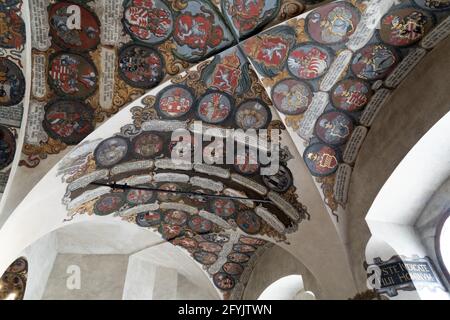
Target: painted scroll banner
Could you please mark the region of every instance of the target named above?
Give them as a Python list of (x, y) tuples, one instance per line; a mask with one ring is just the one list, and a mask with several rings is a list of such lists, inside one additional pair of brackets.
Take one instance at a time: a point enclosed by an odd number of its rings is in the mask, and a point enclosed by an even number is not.
[(122, 31), (122, 19), (123, 1), (111, 0), (102, 0), (101, 3), (102, 14), (101, 15), (101, 43), (104, 45), (108, 45), (115, 46), (119, 41), (120, 36)]
[(343, 50), (336, 58), (332, 64), (329, 70), (324, 77), (320, 84), (320, 91), (330, 91), (337, 81), (339, 81), (346, 70), (349, 64), (353, 54), (351, 50)]
[(410, 51), (409, 53), (388, 77), (385, 81), (385, 85), (390, 88), (394, 88), (399, 85), (402, 80), (408, 75), (421, 60), (425, 56), (427, 52), (424, 48), (417, 48)]
[(255, 213), (260, 217), (268, 224), (278, 232), (281, 233), (285, 233), (286, 229), (283, 223), (267, 209), (261, 206), (257, 206), (255, 210)]
[(357, 51), (363, 47), (369, 42), (372, 37), (381, 18), (389, 9), (392, 6), (393, 2), (392, 0), (372, 0), (367, 2), (368, 5), (358, 25), (356, 30), (347, 43), (348, 48), (353, 51)]
[(227, 256), (232, 252), (234, 244), (238, 242), (240, 234), (236, 232), (231, 232), (229, 241), (224, 244), (218, 258), (208, 269), (208, 273), (210, 274), (214, 274), (220, 271), (220, 270), (225, 262), (227, 262)]
[(304, 118), (300, 121), (299, 128), (297, 133), (303, 140), (308, 140), (312, 137), (315, 123), (318, 118), (323, 112), (327, 105), (329, 101), (329, 97), (328, 93), (324, 92), (316, 92), (311, 103), (311, 104), (305, 114)]
[(9, 175), (9, 171), (5, 172), (0, 172), (0, 198), (1, 200), (1, 196), (5, 189), (8, 179)]
[(47, 7), (49, 4), (49, 0), (29, 0), (29, 7), (31, 18), (31, 24), (30, 22), (32, 33), (32, 47), (33, 47), (41, 51), (45, 51), (49, 48), (51, 44), (49, 36), (49, 29)]
[(116, 175), (128, 172), (152, 169), (155, 163), (151, 160), (142, 160), (140, 161), (129, 162), (117, 165), (111, 169), (111, 173), (112, 175)]
[(90, 201), (110, 192), (112, 190), (108, 187), (100, 187), (95, 189), (87, 191), (83, 193), (79, 196), (71, 201), (67, 204), (67, 210), (71, 210), (75, 209), (84, 203)]
[(202, 217), (216, 224), (220, 227), (226, 230), (232, 229), (232, 226), (226, 221), (218, 216), (214, 214), (204, 210), (200, 210), (198, 214)]
[(20, 104), (13, 106), (6, 107), (4, 106), (0, 106), (0, 124), (8, 126), (16, 127), (20, 127), (23, 113), (23, 105), (21, 102)]
[(33, 60), (32, 67), (32, 94), (35, 98), (40, 99), (45, 98), (47, 91), (46, 82), (47, 84), (46, 65), (46, 57), (44, 54), (34, 53), (32, 60)]
[(44, 142), (48, 140), (48, 136), (45, 132), (42, 126), (42, 122), (44, 118), (45, 114), (44, 106), (45, 102), (31, 101), (29, 107), (26, 131), (25, 136), (25, 143), (28, 144), (39, 146), (41, 142)]
[(381, 108), (385, 103), (389, 97), (391, 91), (387, 89), (379, 89), (374, 95), (366, 107), (360, 118), (360, 123), (365, 126), (369, 127), (371, 126), (374, 119)]
[(100, 106), (104, 109), (109, 109), (113, 106), (114, 86), (114, 78), (116, 62), (116, 54), (114, 49), (103, 48), (101, 50), (101, 70), (99, 86), (99, 100)]
[(334, 186), (334, 196), (335, 200), (339, 203), (344, 204), (347, 202), (348, 192), (352, 171), (352, 167), (347, 164), (340, 164), (336, 173), (336, 178)]
[(367, 134), (368, 130), (366, 127), (362, 126), (357, 126), (359, 127), (356, 127), (346, 145), (345, 149), (343, 153), (343, 159), (345, 163), (351, 164), (355, 162), (360, 148)]
[(423, 38), (421, 42), (421, 46), (426, 49), (431, 49), (435, 47), (439, 42), (443, 40), (450, 35), (450, 15), (428, 34)]

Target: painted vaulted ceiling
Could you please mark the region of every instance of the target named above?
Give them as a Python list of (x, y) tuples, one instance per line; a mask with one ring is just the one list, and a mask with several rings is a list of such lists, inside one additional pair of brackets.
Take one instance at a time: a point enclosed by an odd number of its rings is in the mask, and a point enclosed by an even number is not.
[[(90, 1), (7, 0), (0, 3), (0, 161), (1, 221), (50, 210), (54, 211), (47, 230), (93, 216), (119, 219), (159, 233), (162, 238), (181, 248), (199, 263), (225, 298), (239, 298), (257, 257), (273, 242), (289, 242), (289, 236), (299, 231), (299, 225), (316, 219), (304, 203), (302, 192), (319, 192), (332, 223), (344, 213), (353, 164), (379, 109), (407, 74), (450, 31), (450, 0), (361, 1), (256, 0), (250, 1), (160, 0)], [(280, 167), (270, 175), (260, 174), (269, 165), (260, 159), (252, 165), (249, 152), (242, 163), (213, 142), (202, 141), (197, 146), (207, 163), (176, 163), (170, 157), (185, 147), (186, 141), (171, 141), (172, 132), (178, 129), (193, 135), (213, 128), (212, 136), (226, 138), (230, 129), (280, 130)], [(299, 166), (307, 167), (316, 187), (305, 190), (305, 177), (300, 174)], [(116, 189), (91, 183), (121, 183), (141, 189)], [(233, 164), (213, 163), (222, 156), (237, 160)], [(12, 254), (0, 263), (0, 269), (5, 269), (14, 260)], [(196, 127), (194, 120), (202, 121), (203, 127)], [(4, 226), (15, 228), (13, 221)], [(144, 189), (163, 189), (167, 192)]]

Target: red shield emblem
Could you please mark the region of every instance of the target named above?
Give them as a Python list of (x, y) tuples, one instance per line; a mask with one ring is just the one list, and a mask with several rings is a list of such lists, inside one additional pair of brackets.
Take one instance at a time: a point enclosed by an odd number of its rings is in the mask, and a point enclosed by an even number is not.
[(273, 35), (263, 35), (257, 39), (255, 45), (252, 40), (246, 42), (247, 47), (245, 51), (258, 62), (263, 64), (268, 67), (278, 67), (282, 65), (286, 60), (289, 50), (290, 46), (290, 42), (286, 39), (281, 36)]
[(189, 12), (183, 14), (178, 17), (175, 24), (174, 33), (175, 40), (181, 45), (186, 45), (194, 49), (206, 50), (208, 44), (212, 47), (217, 46), (222, 41), (223, 35), (223, 29), (214, 25), (214, 19), (213, 15), (197, 14), (193, 15)]
[(233, 17), (233, 22), (236, 27), (241, 31), (247, 31), (253, 29), (258, 22), (260, 16), (263, 10), (265, 2), (262, 0), (233, 0), (233, 5), (229, 4), (228, 10), (229, 14)]
[(241, 72), (240, 70), (223, 64), (218, 64), (215, 69), (213, 74), (212, 85), (218, 89), (226, 92), (233, 93), (238, 85), (239, 79)]

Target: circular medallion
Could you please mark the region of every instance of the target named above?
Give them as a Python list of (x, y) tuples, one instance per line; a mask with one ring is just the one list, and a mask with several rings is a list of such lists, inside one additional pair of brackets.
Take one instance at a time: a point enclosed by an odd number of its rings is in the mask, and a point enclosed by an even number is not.
[(157, 110), (163, 117), (171, 119), (180, 117), (188, 113), (191, 109), (193, 105), (194, 101), (194, 96), (190, 89), (183, 85), (171, 85), (166, 87), (159, 92), (156, 105)]
[(182, 235), (183, 233), (183, 229), (181, 226), (168, 224), (162, 224), (159, 228), (158, 230), (161, 234), (164, 239), (167, 240), (171, 240)]
[(280, 165), (279, 168), (278, 172), (274, 175), (264, 175), (263, 174), (262, 179), (265, 185), (272, 190), (276, 192), (281, 192), (279, 193), (285, 192), (292, 186), (293, 182), (292, 174), (291, 173), (289, 169), (284, 166)]
[(226, 120), (232, 111), (233, 107), (233, 102), (231, 96), (225, 93), (218, 91), (210, 91), (201, 97), (198, 102), (196, 112), (199, 119), (208, 123), (217, 124), (222, 122)]
[(100, 24), (96, 15), (84, 7), (71, 2), (66, 1), (56, 3), (50, 6), (48, 10), (48, 18), (50, 29), (50, 35), (52, 39), (59, 47), (80, 51), (88, 51), (93, 49), (100, 43)]
[(333, 89), (331, 93), (331, 99), (334, 106), (338, 109), (350, 112), (358, 111), (365, 107), (369, 101), (373, 93), (369, 84), (361, 80), (353, 79), (348, 79), (337, 83)]
[(159, 135), (149, 132), (144, 132), (133, 138), (132, 143), (132, 149), (135, 155), (141, 158), (152, 158), (162, 153), (164, 145), (164, 141)]
[(182, 211), (178, 210), (170, 210), (164, 213), (164, 222), (172, 225), (176, 225), (181, 226), (185, 224), (188, 218), (188, 214)]
[(165, 3), (159, 0), (141, 1), (143, 0), (129, 0), (124, 3), (124, 14), (122, 22), (126, 31), (135, 39), (151, 44), (161, 43), (169, 37), (173, 29), (173, 16), (171, 11)]
[(119, 53), (119, 74), (126, 83), (134, 87), (145, 89), (149, 89), (154, 87), (160, 83), (164, 77), (163, 59), (159, 53), (155, 49), (141, 45), (131, 44), (122, 48)]
[(397, 53), (392, 49), (383, 44), (372, 44), (363, 48), (356, 53), (352, 61), (351, 69), (358, 78), (369, 80), (377, 80), (382, 79), (388, 75), (396, 65), (399, 60)]
[(0, 171), (10, 165), (13, 160), (16, 149), (16, 141), (14, 135), (6, 126), (0, 125)]
[(26, 39), (25, 23), (19, 14), (20, 14), (20, 10), (10, 9), (5, 10), (0, 6), (0, 47), (11, 49), (18, 49), (18, 50), (24, 46)]
[(235, 285), (235, 282), (234, 278), (230, 275), (226, 273), (220, 272), (217, 273), (213, 275), (213, 281), (216, 287), (222, 290), (227, 291), (233, 289)]
[(226, 262), (222, 267), (225, 272), (231, 275), (241, 275), (244, 270), (244, 268), (240, 264), (232, 262)]
[[(209, 198), (203, 195), (197, 195), (189, 194), (188, 196), (187, 194), (189, 204), (190, 204), (197, 207), (203, 206), (208, 202)], [(195, 188), (191, 190), (196, 193), (205, 194), (212, 194), (211, 190), (203, 189), (199, 188)]]
[(413, 0), (415, 4), (425, 9), (435, 11), (439, 11), (450, 10), (450, 1), (448, 0)]
[(312, 101), (313, 95), (312, 91), (307, 83), (292, 78), (282, 80), (275, 85), (272, 90), (272, 100), (277, 110), (284, 114), (289, 115), (297, 115), (305, 112)]
[(239, 238), (239, 242), (245, 244), (255, 246), (265, 245), (266, 241), (261, 239), (249, 237), (248, 237), (243, 236)]
[(199, 248), (204, 251), (209, 252), (216, 253), (214, 252), (219, 252), (222, 250), (222, 246), (218, 244), (213, 242), (209, 242), (205, 241), (206, 242), (200, 242), (198, 245)]
[(145, 227), (149, 227), (157, 225), (161, 222), (161, 214), (157, 212), (150, 212), (146, 213), (141, 213), (137, 214), (136, 218), (136, 222), (138, 226)]
[(217, 259), (217, 255), (213, 253), (202, 251), (195, 251), (193, 255), (195, 260), (204, 265), (211, 265), (215, 263)]
[(211, 233), (207, 234), (201, 235), (201, 238), (207, 241), (212, 242), (223, 244), (229, 241), (229, 236), (225, 234), (222, 234)]
[(51, 138), (59, 140), (66, 144), (71, 145), (77, 144), (87, 136), (95, 129), (94, 116), (94, 112), (92, 108), (80, 101), (68, 99), (59, 99), (49, 103), (45, 107), (45, 115), (42, 123), (44, 129)]
[(191, 216), (188, 222), (188, 226), (195, 232), (201, 234), (210, 232), (213, 226), (213, 223), (209, 220), (197, 215), (193, 216)]
[(315, 79), (325, 74), (331, 63), (331, 55), (328, 50), (320, 46), (312, 44), (303, 44), (292, 49), (288, 57), (287, 63), (288, 65), (288, 71), (295, 77), (301, 79), (310, 80)]
[(259, 171), (260, 166), (259, 165), (256, 153), (245, 151), (245, 155), (237, 154), (235, 157), (235, 162), (234, 167), (236, 171), (242, 174), (247, 175), (257, 174)]
[(104, 140), (97, 146), (94, 152), (94, 156), (97, 166), (102, 167), (111, 167), (115, 165), (124, 159), (127, 155), (129, 147), (129, 143), (127, 139), (119, 136), (115, 136)]
[(154, 199), (155, 194), (154, 192), (150, 190), (134, 189), (129, 189), (126, 194), (126, 201), (131, 205), (139, 205), (144, 204), (150, 202)]
[(222, 18), (219, 16), (213, 6), (203, 2), (194, 1), (189, 3), (190, 4), (175, 17), (174, 28), (172, 37), (176, 44), (176, 48), (173, 51), (176, 56), (184, 61), (195, 62), (201, 60), (205, 55), (231, 44), (231, 35), (230, 31), (223, 22)]
[(339, 163), (338, 158), (338, 154), (336, 150), (332, 147), (321, 143), (317, 143), (309, 146), (305, 149), (304, 156), (304, 160), (306, 164), (312, 175), (317, 176), (326, 176), (334, 173), (337, 169)]
[(19, 67), (14, 63), (6, 58), (0, 58), (0, 106), (12, 106), (17, 104), (21, 102), (24, 96), (25, 92), (25, 79), (23, 74)]
[(329, 45), (347, 41), (348, 39), (355, 31), (360, 19), (360, 14), (357, 8), (346, 2), (338, 2), (322, 6), (308, 14), (306, 21), (306, 26), (307, 32), (312, 39), (321, 44)]
[(244, 263), (248, 261), (251, 258), (247, 255), (243, 253), (233, 252), (226, 257), (232, 262), (239, 263)]
[(98, 74), (95, 66), (91, 60), (78, 54), (70, 53), (61, 53), (51, 56), (48, 67), (48, 76), (49, 84), (56, 94), (63, 97), (67, 96), (73, 98), (83, 99), (93, 94), (97, 87)]
[(221, 217), (226, 218), (232, 216), (236, 211), (236, 207), (234, 201), (229, 199), (224, 199), (216, 198), (218, 199), (213, 199), (210, 204), (210, 208), (212, 212), (213, 213)]
[[(164, 202), (173, 202), (178, 200), (181, 198), (181, 194), (172, 192), (167, 192), (157, 191), (158, 195), (157, 196), (159, 201)], [(181, 187), (174, 183), (165, 183), (161, 185), (160, 184), (159, 189), (173, 191), (180, 191)]]
[(323, 142), (327, 144), (334, 145), (340, 145), (345, 143), (349, 138), (354, 128), (353, 120), (343, 112), (335, 111), (331, 111), (323, 114), (317, 119), (315, 126), (315, 133), (318, 138)]
[(246, 100), (238, 107), (234, 117), (236, 125), (240, 128), (245, 130), (252, 129), (258, 130), (266, 127), (271, 119), (271, 114), (270, 110), (266, 104), (262, 101), (258, 99), (254, 99), (250, 100)]
[[(224, 0), (220, 2), (222, 11), (230, 21), (239, 34), (241, 38), (252, 33), (268, 23), (270, 21), (275, 18), (280, 9), (280, 1), (278, 0), (273, 1), (255, 0), (248, 2), (241, 0)], [(288, 9), (286, 7), (282, 9), (288, 11), (283, 14), (291, 13), (289, 9), (294, 10), (295, 5), (292, 4), (292, 7)]]
[(123, 193), (110, 193), (102, 196), (95, 202), (94, 207), (94, 213), (97, 215), (103, 216), (108, 215), (114, 212), (119, 210), (125, 203), (124, 197)]
[(245, 244), (237, 244), (233, 246), (233, 250), (237, 252), (246, 253), (254, 252), (256, 250), (253, 246)]
[(402, 47), (411, 45), (419, 41), (434, 25), (434, 19), (429, 13), (412, 7), (402, 7), (388, 12), (381, 20), (379, 34), (382, 41), (390, 45)]
[(256, 234), (260, 231), (261, 227), (261, 222), (259, 217), (252, 211), (248, 210), (249, 211), (243, 211), (238, 213), (237, 215), (236, 222), (240, 229), (244, 231), (245, 233), (250, 234)]
[(180, 246), (188, 250), (192, 250), (196, 249), (198, 245), (196, 240), (192, 238), (184, 237), (182, 238), (178, 238), (173, 241), (173, 244), (176, 245)]

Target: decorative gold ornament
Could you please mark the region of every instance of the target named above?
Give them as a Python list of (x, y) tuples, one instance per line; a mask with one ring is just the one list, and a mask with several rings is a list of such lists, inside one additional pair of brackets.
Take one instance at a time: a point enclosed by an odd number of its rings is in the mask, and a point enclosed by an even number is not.
[(42, 142), (39, 146), (28, 144), (24, 144), (22, 151), (24, 154), (29, 156), (34, 155), (39, 156), (40, 159), (45, 159), (48, 153), (49, 154), (57, 154), (63, 150), (68, 146), (64, 143), (58, 140), (52, 139), (54, 138), (49, 137), (47, 142)]
[(293, 28), (296, 32), (296, 39), (298, 43), (302, 43), (305, 42), (310, 41), (310, 39), (305, 30), (305, 19), (301, 18), (299, 19), (292, 19), (287, 22), (287, 24)]
[(285, 119), (286, 125), (294, 130), (298, 130), (300, 127), (300, 123), (303, 118), (304, 118), (304, 114), (300, 114), (298, 115), (287, 115)]
[(324, 201), (334, 214), (335, 214), (338, 208), (338, 203), (334, 197), (334, 187), (336, 176), (335, 174), (332, 175), (324, 177), (317, 177), (316, 180), (321, 186), (322, 191), (324, 195)]
[(71, 175), (65, 178), (65, 183), (70, 183), (83, 176), (90, 173), (94, 172), (97, 168), (96, 167), (96, 163), (93, 154), (88, 154), (86, 163), (82, 165), (78, 168), (76, 172), (75, 172)]
[(170, 4), (173, 10), (177, 11), (181, 11), (181, 10), (186, 8), (188, 5), (188, 1), (186, 0), (167, 0)]
[(290, 19), (294, 17), (299, 15), (305, 11), (305, 5), (302, 3), (296, 0), (285, 0), (287, 1), (283, 1), (278, 14), (276, 18), (270, 24), (270, 26), (278, 24)]
[(282, 80), (290, 77), (289, 72), (285, 70), (281, 72), (280, 72), (276, 75), (273, 77), (263, 77), (261, 80), (262, 83), (267, 87), (272, 87), (277, 83)]
[(99, 197), (84, 203), (78, 207), (71, 210), (67, 214), (69, 218), (64, 220), (65, 221), (70, 221), (75, 217), (73, 216), (79, 215), (86, 214), (90, 216), (94, 214), (94, 206)]
[(299, 201), (299, 197), (296, 186), (291, 186), (285, 193), (281, 194), (282, 197), (297, 209), (298, 212), (300, 217), (300, 221), (306, 219), (306, 220), (310, 220), (310, 215), (307, 211), (307, 207)]
[(189, 62), (183, 61), (178, 59), (174, 56), (173, 52), (176, 48), (176, 46), (174, 42), (170, 40), (169, 40), (160, 45), (159, 48), (160, 53), (163, 55), (165, 63), (165, 67), (166, 71), (169, 75), (176, 75), (190, 66)]

